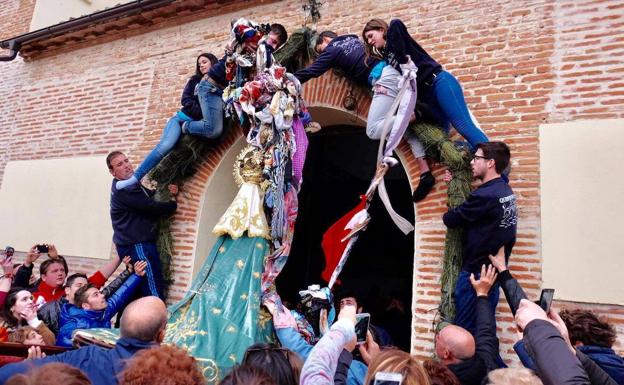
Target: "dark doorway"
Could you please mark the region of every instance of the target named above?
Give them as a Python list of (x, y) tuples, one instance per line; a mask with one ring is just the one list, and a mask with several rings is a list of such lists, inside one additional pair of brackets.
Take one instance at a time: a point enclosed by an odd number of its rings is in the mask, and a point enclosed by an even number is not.
[[(366, 191), (375, 171), (378, 141), (372, 141), (366, 137), (363, 128), (350, 126), (332, 126), (310, 136), (302, 188), (299, 194), (299, 213), (291, 253), (284, 269), (277, 281), (278, 289), (284, 300), (292, 303), (298, 301), (298, 291), (310, 284), (327, 284), (320, 279), (325, 263), (321, 242), (324, 232), (336, 221), (357, 205), (360, 195)], [(371, 313), (371, 323), (389, 332), (396, 346), (409, 352), (411, 333), (411, 308), (414, 244), (413, 232), (405, 236), (392, 222), (380, 199), (376, 195), (369, 210), (372, 219), (366, 231), (361, 234), (340, 276), (341, 286), (356, 293), (365, 311)], [(413, 223), (414, 219), (414, 210), (408, 178), (403, 167), (399, 164), (390, 170), (385, 179), (386, 186), (393, 206), (398, 213)]]

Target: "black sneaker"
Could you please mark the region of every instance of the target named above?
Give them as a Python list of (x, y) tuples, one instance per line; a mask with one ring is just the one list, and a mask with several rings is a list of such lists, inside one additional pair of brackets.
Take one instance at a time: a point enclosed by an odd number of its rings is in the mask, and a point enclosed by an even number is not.
[(428, 194), (431, 190), (435, 184), (435, 179), (430, 171), (428, 171), (420, 175), (420, 181), (416, 189), (413, 194), (413, 201), (416, 203), (424, 199)]

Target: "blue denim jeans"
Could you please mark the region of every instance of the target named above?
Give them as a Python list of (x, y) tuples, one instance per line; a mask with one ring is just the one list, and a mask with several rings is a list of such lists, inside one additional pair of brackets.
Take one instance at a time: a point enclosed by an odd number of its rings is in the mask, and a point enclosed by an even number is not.
[(153, 150), (148, 155), (137, 169), (136, 168), (134, 175), (139, 181), (156, 166), (160, 161), (165, 156), (171, 151), (181, 136), (181, 126), (183, 122), (187, 120), (184, 115), (178, 113), (169, 119), (164, 129), (159, 142)]
[[(471, 334), (475, 335), (476, 327), (476, 293), (470, 282), (470, 273), (466, 271), (461, 271), (457, 280), (454, 293), (456, 313), (454, 324), (468, 330)], [(494, 318), (495, 311), (499, 298), (499, 291), (500, 285), (496, 282), (492, 287), (488, 297), (491, 306), (493, 310), (492, 313)], [(480, 274), (475, 274), (477, 280)]]
[(122, 246), (117, 244), (116, 246), (119, 257), (130, 256), (133, 264), (138, 261), (148, 261), (144, 278), (141, 280), (140, 291), (142, 296), (157, 296), (164, 300), (164, 281), (158, 249), (154, 242), (143, 242), (137, 244)]
[(441, 71), (435, 78), (429, 90), (419, 97), (420, 101), (429, 105), (432, 111), (437, 117), (444, 130), (448, 132), (449, 128), (449, 122), (468, 142), (473, 150), (478, 143), (489, 141), (486, 135), (477, 125), (473, 119), (467, 107), (461, 86), (456, 78), (451, 74), (445, 71)]
[(222, 98), (223, 91), (218, 88), (206, 80), (202, 80), (198, 85), (197, 90), (200, 106), (202, 111), (203, 119), (199, 121), (193, 121), (188, 123), (187, 128), (189, 134), (209, 138), (215, 138), (221, 135), (223, 128), (223, 122), (224, 104)]

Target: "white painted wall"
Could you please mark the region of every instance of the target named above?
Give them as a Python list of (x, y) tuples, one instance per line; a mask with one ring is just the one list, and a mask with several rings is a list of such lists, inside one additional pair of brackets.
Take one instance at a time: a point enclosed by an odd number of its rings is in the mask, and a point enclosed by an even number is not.
[(555, 298), (564, 300), (624, 305), (624, 273), (622, 241), (624, 237), (624, 227), (621, 222), (624, 217), (624, 143), (621, 137), (624, 127), (624, 119), (608, 120), (578, 121), (540, 126), (541, 206), (543, 265), (543, 287), (555, 287)]
[(92, 157), (21, 161), (12, 161), (7, 163), (0, 192), (0, 246), (11, 245), (18, 251), (26, 251), (36, 243), (54, 243), (62, 255), (109, 259), (111, 251), (112, 229), (109, 212), (112, 177), (106, 168), (105, 156)]
[(238, 187), (235, 182), (233, 176), (233, 171), (235, 159), (246, 144), (245, 138), (239, 138), (239, 140), (232, 145), (222, 159), (218, 167), (211, 176), (206, 186), (203, 196), (197, 234), (194, 257), (192, 277), (195, 277), (201, 268), (208, 254), (214, 245), (217, 237), (212, 231), (215, 225), (232, 202), (238, 191)]
[(71, 18), (75, 18), (86, 15), (118, 5), (131, 2), (133, 0), (37, 0), (34, 11), (29, 31), (33, 31), (54, 25), (62, 22), (67, 21)]

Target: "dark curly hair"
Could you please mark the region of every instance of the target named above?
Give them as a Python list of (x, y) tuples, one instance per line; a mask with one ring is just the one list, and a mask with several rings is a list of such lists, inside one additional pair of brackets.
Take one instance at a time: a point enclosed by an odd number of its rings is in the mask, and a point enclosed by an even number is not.
[(572, 310), (563, 309), (559, 314), (565, 323), (568, 330), (571, 342), (574, 346), (578, 341), (585, 345), (590, 345), (611, 348), (615, 342), (617, 337), (614, 327), (603, 318), (598, 316), (589, 310), (576, 309)]
[(176, 346), (162, 345), (158, 347), (142, 350), (136, 354), (128, 362), (124, 370), (119, 376), (119, 385), (147, 385), (156, 384), (179, 385), (205, 385), (205, 380), (195, 358), (191, 356), (184, 350)]
[(455, 374), (446, 366), (437, 361), (431, 360), (427, 360), (422, 363), (424, 368), (430, 379), (431, 385), (460, 385), (459, 381)]

